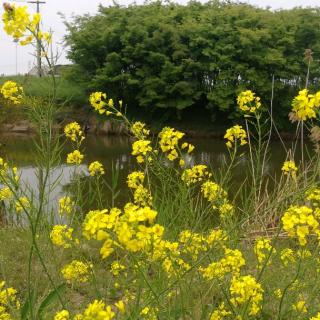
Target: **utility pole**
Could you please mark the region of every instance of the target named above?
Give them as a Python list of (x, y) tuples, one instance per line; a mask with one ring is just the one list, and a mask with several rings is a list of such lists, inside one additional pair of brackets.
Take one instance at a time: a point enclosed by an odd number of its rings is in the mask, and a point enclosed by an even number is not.
[(14, 39), (15, 47), (15, 74), (18, 75), (18, 39)]
[[(39, 77), (42, 77), (41, 57), (41, 40), (37, 38), (37, 54), (36, 52), (37, 60), (37, 72)], [(37, 0), (35, 1), (28, 1), (28, 3), (36, 4), (36, 11), (39, 15), (40, 11), (40, 4), (46, 4), (44, 3), (46, 2)], [(37, 36), (39, 33), (39, 24), (38, 24), (36, 32), (37, 32)]]

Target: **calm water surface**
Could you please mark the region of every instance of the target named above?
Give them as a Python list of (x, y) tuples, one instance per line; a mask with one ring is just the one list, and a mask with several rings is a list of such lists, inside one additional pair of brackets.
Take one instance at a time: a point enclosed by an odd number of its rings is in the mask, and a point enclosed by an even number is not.
[[(93, 161), (97, 160), (103, 163), (107, 172), (107, 180), (112, 166), (119, 169), (119, 190), (125, 188), (125, 182), (127, 173), (135, 168), (136, 162), (134, 158), (130, 156), (131, 147), (129, 138), (123, 137), (97, 137), (92, 135), (87, 137), (84, 144), (85, 152), (85, 160), (82, 167), (85, 172), (87, 164)], [(35, 189), (37, 183), (35, 165), (35, 152), (32, 137), (27, 135), (12, 135), (10, 136), (0, 136), (0, 155), (8, 160), (20, 169), (22, 180)], [(203, 163), (209, 165), (213, 171), (223, 163), (228, 154), (224, 141), (215, 139), (189, 139), (196, 147), (193, 155), (189, 160), (191, 164)], [(279, 173), (282, 164), (285, 159), (285, 152), (280, 142), (272, 142), (270, 158), (267, 164), (267, 174)], [(59, 186), (52, 194), (52, 200), (59, 197), (63, 194), (64, 187), (69, 183), (74, 170), (73, 166), (63, 165), (53, 169), (51, 179), (53, 180), (59, 175), (61, 175), (61, 182)], [(243, 179), (247, 160), (244, 156), (239, 164), (235, 178), (239, 184)], [(66, 154), (72, 150), (70, 145), (66, 145), (63, 152), (63, 157), (66, 158)]]

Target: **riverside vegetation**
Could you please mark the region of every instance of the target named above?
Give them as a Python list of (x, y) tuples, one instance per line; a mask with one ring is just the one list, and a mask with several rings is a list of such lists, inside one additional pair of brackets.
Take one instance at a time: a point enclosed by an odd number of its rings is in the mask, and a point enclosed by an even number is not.
[[(320, 104), (320, 92), (309, 92), (307, 79), (305, 89), (301, 90), (293, 100), (290, 118), (297, 126), (298, 139), (287, 153), (287, 158), (278, 176), (268, 176), (267, 168), (271, 130), (275, 129), (272, 116), (272, 104), (269, 109), (253, 91), (244, 89), (237, 97), (237, 107), (243, 118), (244, 125), (236, 125), (226, 131), (225, 137), (230, 156), (221, 168), (209, 168), (201, 163), (191, 166), (190, 161), (195, 146), (187, 142), (183, 133), (167, 126), (155, 137), (151, 136), (146, 124), (139, 122), (131, 123), (125, 115), (126, 106), (124, 102), (111, 99), (105, 92), (92, 92), (89, 97), (90, 104), (97, 113), (105, 117), (112, 117), (126, 124), (132, 135), (132, 155), (136, 160), (138, 168), (127, 176), (127, 184), (132, 193), (131, 199), (122, 207), (117, 207), (117, 172), (95, 161), (83, 170), (85, 151), (82, 146), (85, 137), (80, 125), (75, 122), (68, 123), (62, 136), (52, 133), (54, 115), (58, 108), (55, 104), (55, 79), (52, 75), (52, 93), (46, 100), (23, 95), (24, 89), (18, 84), (9, 80), (0, 87), (2, 103), (8, 108), (18, 108), (23, 105), (38, 131), (38, 139), (34, 143), (34, 151), (37, 155), (38, 185), (36, 190), (21, 182), (18, 168), (7, 162), (4, 154), (0, 161), (0, 192), (2, 220), (0, 258), (0, 319), (47, 319), (64, 320), (71, 319), (96, 320), (119, 319), (320, 319), (319, 296), (320, 272), (320, 219), (319, 152), (320, 130), (317, 126)], [(29, 15), (26, 8), (6, 4), (3, 19), (5, 31), (23, 44), (39, 42), (49, 67), (51, 62), (46, 53), (51, 36), (39, 30), (40, 15)], [(59, 183), (59, 177), (53, 180), (50, 174), (52, 168), (65, 162), (74, 168), (73, 187), (64, 194), (54, 206), (50, 201), (50, 195)], [(247, 176), (236, 192), (231, 192), (232, 178), (246, 153), (249, 159)], [(306, 131), (310, 133), (315, 148), (315, 152), (307, 152), (304, 145)], [(67, 139), (72, 148), (66, 159), (61, 159), (61, 150)], [(301, 144), (301, 162), (295, 163), (297, 143)], [(112, 184), (105, 183), (104, 175), (113, 175)], [(108, 201), (102, 191), (102, 186), (108, 187)], [(90, 192), (83, 198), (83, 188)]]
[[(320, 42), (319, 22), (320, 14), (319, 8), (295, 8), (291, 10), (268, 10), (237, 2), (213, 0), (206, 3), (191, 1), (185, 6), (172, 2), (155, 1), (141, 5), (134, 4), (126, 7), (115, 4), (110, 6), (101, 6), (97, 15), (77, 17), (72, 22), (67, 22), (68, 32), (66, 39), (69, 46), (68, 57), (74, 64), (69, 75), (71, 79), (89, 90), (103, 91), (108, 87), (108, 94), (117, 100), (131, 101), (128, 116), (140, 114), (150, 125), (154, 118), (165, 123), (167, 119), (198, 120), (202, 127), (210, 118), (216, 127), (224, 123), (230, 125), (231, 120), (241, 121), (241, 114), (233, 101), (240, 91), (246, 90), (248, 86), (258, 92), (262, 100), (266, 102), (270, 100), (270, 84), (274, 76), (274, 104), (276, 111), (273, 118), (279, 129), (291, 129), (287, 119), (292, 99), (304, 84), (306, 67), (311, 64), (308, 89), (318, 90)], [(314, 60), (308, 58), (311, 48), (314, 55)]]

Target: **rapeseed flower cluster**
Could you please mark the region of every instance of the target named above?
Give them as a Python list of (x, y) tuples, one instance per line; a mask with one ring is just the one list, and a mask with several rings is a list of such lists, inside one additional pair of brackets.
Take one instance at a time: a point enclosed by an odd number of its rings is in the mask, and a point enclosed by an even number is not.
[(95, 161), (91, 163), (88, 168), (90, 176), (100, 176), (105, 174), (105, 171), (103, 166), (99, 161)]
[(225, 275), (230, 274), (236, 276), (240, 274), (241, 267), (245, 266), (245, 260), (242, 255), (241, 251), (237, 250), (238, 249), (232, 250), (234, 249), (224, 248), (224, 256), (221, 260), (212, 263), (205, 268), (201, 267), (199, 269), (205, 279), (209, 280), (218, 279), (225, 277)]
[(130, 128), (131, 133), (138, 139), (143, 139), (150, 135), (150, 130), (149, 130), (145, 128), (146, 126), (145, 124), (139, 121), (137, 121), (132, 124)]
[(92, 107), (101, 114), (105, 113), (106, 111), (107, 104), (106, 99), (107, 97), (105, 93), (99, 92), (95, 92), (91, 94), (89, 98), (89, 101)]
[(208, 200), (212, 204), (214, 208), (216, 207), (215, 203), (217, 200), (224, 199), (227, 195), (226, 191), (222, 188), (216, 183), (212, 181), (205, 181), (201, 186), (201, 191), (203, 195), (204, 198)]
[[(73, 318), (73, 320), (110, 320), (116, 317), (116, 312), (125, 313), (125, 306), (123, 301), (121, 300), (115, 303), (114, 306), (106, 305), (105, 301), (99, 300), (95, 300), (87, 306), (83, 313), (76, 314)], [(63, 310), (56, 313), (54, 320), (70, 320), (71, 318), (69, 311)]]
[(157, 314), (158, 310), (157, 308), (146, 307), (142, 309), (140, 313), (141, 318), (147, 320), (157, 320), (158, 318)]
[(204, 180), (206, 180), (212, 176), (212, 173), (210, 173), (207, 166), (205, 165), (196, 165), (189, 169), (185, 169), (182, 174), (181, 179), (189, 186), (198, 182), (200, 182)]
[(296, 260), (294, 251), (290, 248), (286, 248), (282, 250), (281, 249), (280, 258), (281, 260), (285, 267), (292, 263)]
[(54, 320), (68, 320), (70, 319), (70, 315), (69, 311), (65, 310), (64, 310), (57, 312), (55, 315)]
[(294, 309), (297, 313), (301, 313), (303, 314), (307, 313), (306, 301), (304, 300), (300, 300), (298, 301), (294, 304), (292, 305), (293, 311)]
[(27, 45), (35, 41), (40, 41), (48, 44), (51, 42), (52, 38), (51, 34), (47, 32), (43, 32), (39, 28), (41, 17), (39, 13), (31, 14), (28, 12), (28, 8), (25, 6), (18, 6), (11, 4), (5, 3), (4, 6), (5, 11), (2, 16), (2, 20), (4, 24), (4, 31), (15, 40), (19, 40), (19, 44), (23, 46)]
[(91, 270), (91, 265), (78, 260), (73, 260), (72, 262), (64, 266), (61, 271), (62, 274), (67, 283), (73, 283), (78, 282), (83, 283), (88, 281)]
[(50, 238), (53, 244), (57, 246), (60, 246), (64, 248), (70, 248), (72, 243), (73, 238), (72, 237), (73, 232), (73, 228), (70, 228), (66, 225), (55, 225), (52, 230), (50, 234)]
[(64, 132), (66, 137), (72, 141), (77, 143), (78, 147), (85, 138), (83, 134), (83, 132), (80, 125), (76, 122), (71, 122), (64, 127)]
[(21, 104), (21, 102), (23, 98), (23, 87), (19, 86), (16, 82), (10, 81), (6, 81), (0, 88), (0, 92), (4, 99), (5, 99), (12, 103), (12, 104), (17, 105)]
[(75, 205), (74, 201), (68, 196), (64, 196), (58, 200), (58, 206), (59, 204), (58, 212), (60, 216), (66, 215), (70, 215), (73, 212)]
[(23, 209), (24, 210), (30, 209), (31, 205), (29, 200), (28, 198), (24, 196), (25, 197), (21, 197), (16, 201), (15, 205), (16, 213), (22, 213)]
[(4, 187), (0, 189), (0, 201), (7, 200), (11, 199), (13, 196), (13, 194), (10, 188), (8, 187)]
[(133, 189), (137, 189), (139, 186), (143, 184), (145, 177), (144, 173), (141, 171), (135, 171), (131, 173), (130, 173), (127, 178), (127, 183), (129, 188)]
[(259, 239), (256, 239), (254, 247), (254, 252), (257, 258), (258, 262), (258, 267), (261, 268), (266, 260), (267, 259), (269, 265), (271, 262), (271, 261), (270, 257), (271, 253), (275, 253), (275, 249), (273, 248), (271, 244), (271, 240), (269, 239), (257, 238)]
[(150, 155), (150, 154), (152, 151), (151, 141), (149, 140), (136, 140), (132, 145), (132, 155), (135, 156), (138, 163), (143, 163), (147, 158), (147, 161), (150, 161), (152, 159)]
[(110, 272), (115, 276), (117, 276), (125, 270), (126, 270), (126, 267), (122, 264), (117, 261), (114, 261), (113, 263), (112, 261), (111, 268)]
[(5, 162), (1, 157), (0, 159), (0, 177), (5, 183), (11, 179), (12, 179), (16, 182), (19, 182), (19, 178), (18, 171), (17, 167), (10, 167), (7, 162)]
[(234, 207), (229, 201), (227, 197), (227, 192), (220, 186), (216, 183), (210, 180), (208, 180), (201, 184), (201, 192), (204, 198), (208, 200), (210, 203), (212, 208), (214, 209), (218, 209), (220, 216), (221, 220), (230, 220), (234, 213)]
[(320, 106), (320, 91), (319, 91), (315, 94), (309, 94), (309, 91), (306, 89), (302, 89), (304, 90), (299, 91), (299, 93), (294, 99), (292, 103), (292, 110), (295, 115), (296, 119), (300, 121), (305, 121), (309, 119), (316, 118), (317, 113), (318, 109)]
[(179, 242), (181, 245), (181, 250), (179, 250), (183, 253), (189, 254), (191, 256), (192, 260), (197, 260), (198, 256), (201, 252), (206, 251), (208, 246), (206, 237), (204, 235), (197, 233), (195, 233), (189, 230), (185, 230), (179, 233)]
[(309, 319), (312, 320), (320, 320), (320, 311), (317, 315)]
[(105, 304), (103, 301), (99, 300), (95, 300), (90, 304), (89, 304), (85, 310), (82, 315), (78, 315), (78, 319), (87, 320), (110, 320), (114, 318), (115, 314), (112, 310), (111, 306)]
[(298, 169), (296, 166), (294, 161), (290, 160), (284, 162), (281, 171), (286, 175), (288, 175), (294, 178), (296, 177), (296, 173)]
[(7, 288), (6, 285), (5, 281), (0, 281), (0, 319), (6, 320), (10, 320), (14, 318), (11, 317), (11, 311), (15, 309), (16, 310), (20, 309), (20, 303), (17, 297), (17, 292), (14, 288), (10, 287)]
[(317, 219), (314, 214), (314, 211), (310, 208), (306, 206), (291, 206), (284, 214), (282, 218), (283, 229), (287, 232), (290, 237), (297, 237), (300, 245), (304, 247), (307, 243), (307, 235), (314, 234), (320, 237), (319, 223)]
[(36, 31), (41, 19), (40, 14), (36, 13), (32, 15), (29, 14), (27, 6), (17, 6), (10, 4), (6, 4), (4, 14), (3, 12), (2, 20), (4, 24), (4, 29), (7, 34), (15, 39), (20, 40), (20, 45), (26, 45), (30, 43), (35, 39)]
[(210, 319), (211, 320), (222, 320), (231, 315), (232, 313), (229, 311), (227, 311), (226, 307), (224, 302), (222, 302), (216, 310), (211, 314)]
[(306, 192), (306, 200), (310, 202), (311, 203), (313, 207), (319, 207), (320, 205), (320, 189), (316, 187), (315, 187), (313, 188), (312, 188)]
[(248, 114), (252, 113), (253, 114), (257, 112), (260, 109), (261, 105), (260, 98), (255, 95), (255, 93), (250, 90), (246, 90), (246, 91), (241, 92), (237, 98), (237, 102), (240, 110)]
[(148, 189), (143, 186), (144, 185), (139, 185), (134, 191), (134, 202), (136, 205), (143, 206), (151, 205), (152, 203), (152, 197)]
[(178, 158), (179, 154), (178, 155), (179, 144), (180, 140), (184, 137), (185, 134), (179, 131), (169, 127), (164, 127), (161, 131), (158, 136), (159, 136), (159, 145), (162, 151), (170, 161), (173, 161)]
[(228, 218), (233, 216), (235, 208), (234, 207), (231, 203), (229, 203), (227, 199), (224, 199), (218, 209), (219, 209), (219, 213), (221, 218), (224, 219)]
[(77, 165), (81, 164), (84, 157), (79, 150), (74, 150), (74, 151), (68, 154), (67, 157), (67, 163), (69, 164), (73, 164)]
[(241, 276), (240, 277), (234, 276), (231, 281), (230, 290), (231, 298), (230, 300), (234, 307), (241, 307), (248, 303), (249, 315), (256, 316), (261, 310), (261, 303), (263, 299), (263, 293), (264, 291), (260, 283), (258, 283), (254, 277), (250, 275)]
[(237, 146), (238, 141), (239, 141), (241, 146), (247, 144), (247, 135), (245, 130), (240, 125), (236, 125), (232, 127), (228, 129), (227, 129), (226, 133), (223, 137), (227, 140), (226, 144), (228, 148), (232, 148), (233, 146)]

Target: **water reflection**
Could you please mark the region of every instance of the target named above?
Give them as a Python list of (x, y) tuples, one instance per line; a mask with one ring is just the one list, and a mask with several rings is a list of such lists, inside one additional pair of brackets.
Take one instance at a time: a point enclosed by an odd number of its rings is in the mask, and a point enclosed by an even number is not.
[[(134, 158), (130, 156), (131, 146), (130, 139), (125, 137), (104, 137), (88, 136), (84, 143), (85, 153), (84, 165), (80, 168), (83, 172), (87, 172), (87, 164), (93, 161), (97, 160), (103, 163), (106, 169), (106, 177), (111, 183), (111, 168), (119, 169), (119, 190), (125, 189), (127, 173), (135, 168), (136, 162)], [(12, 135), (8, 136), (0, 136), (0, 156), (4, 157), (11, 163), (20, 169), (22, 180), (30, 186), (36, 192), (37, 182), (35, 164), (35, 151), (31, 137), (26, 135)], [(215, 172), (229, 157), (224, 141), (213, 139), (192, 139), (189, 141), (196, 146), (193, 156), (187, 155), (186, 162), (192, 165), (200, 163), (206, 164)], [(72, 166), (63, 165), (53, 169), (50, 179), (53, 181), (61, 175), (61, 182), (51, 195), (51, 200), (54, 201), (62, 195), (64, 188), (70, 181), (74, 170)], [(285, 153), (280, 143), (272, 142), (272, 155), (268, 154), (269, 157), (266, 163), (266, 173), (271, 175), (280, 170), (282, 164), (285, 159)], [(247, 168), (248, 152), (239, 161), (236, 178), (240, 183), (243, 179), (246, 166)], [(72, 150), (70, 145), (65, 145), (62, 156), (65, 160), (67, 153)]]

